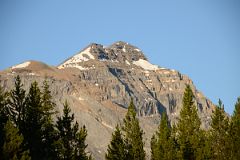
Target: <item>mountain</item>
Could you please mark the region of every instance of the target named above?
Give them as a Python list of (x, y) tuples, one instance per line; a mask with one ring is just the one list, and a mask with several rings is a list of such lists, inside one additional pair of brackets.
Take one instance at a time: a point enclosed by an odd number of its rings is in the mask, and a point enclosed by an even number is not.
[(149, 156), (150, 150), (150, 141), (151, 137), (159, 123), (162, 112), (166, 112), (170, 120), (171, 124), (175, 124), (178, 120), (182, 104), (183, 95), (186, 84), (190, 85), (193, 91), (195, 98), (195, 103), (198, 109), (198, 113), (202, 122), (202, 127), (208, 129), (210, 122), (212, 113), (215, 107), (212, 102), (197, 90), (190, 78), (175, 70), (165, 68), (151, 64), (140, 49), (128, 43), (120, 41), (108, 46), (93, 43), (55, 67), (36, 61), (27, 61), (21, 64), (15, 65), (0, 72), (0, 84), (6, 89), (11, 89), (14, 85), (14, 77), (19, 74), (26, 90), (35, 79), (40, 85), (46, 78), (48, 81), (57, 106), (56, 110), (61, 114), (63, 106), (62, 104), (66, 99), (70, 103), (71, 109), (80, 125), (85, 124), (88, 130), (87, 142), (89, 151), (91, 151), (96, 159), (103, 159), (105, 152), (113, 131), (116, 124), (120, 122), (124, 116), (131, 98), (132, 97), (136, 106), (141, 125), (144, 131), (145, 149)]

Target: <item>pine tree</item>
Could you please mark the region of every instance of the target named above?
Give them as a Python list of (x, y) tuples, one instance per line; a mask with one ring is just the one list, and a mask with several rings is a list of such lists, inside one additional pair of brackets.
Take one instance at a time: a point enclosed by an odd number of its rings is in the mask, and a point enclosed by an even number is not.
[(91, 157), (88, 157), (86, 152), (85, 151), (85, 150), (87, 146), (85, 143), (86, 135), (87, 137), (87, 132), (85, 126), (84, 126), (79, 130), (79, 126), (77, 122), (73, 125), (74, 119), (74, 114), (69, 115), (71, 111), (67, 102), (67, 100), (64, 105), (63, 113), (63, 117), (57, 117), (57, 124), (56, 126), (58, 130), (58, 140), (56, 144), (57, 145), (58, 159), (69, 160), (81, 159), (84, 160), (91, 159)]
[(27, 92), (23, 89), (23, 85), (22, 83), (19, 74), (15, 79), (15, 87), (14, 89), (10, 91), (9, 107), (9, 114), (11, 117), (11, 118), (18, 127), (20, 130), (21, 133), (23, 129), (24, 118), (25, 114), (26, 103), (25, 99), (26, 100), (25, 92)]
[(189, 85), (187, 85), (184, 93), (183, 100), (183, 107), (180, 113), (180, 119), (177, 126), (177, 138), (179, 146), (178, 158), (181, 159), (190, 159), (188, 160), (200, 159), (199, 156), (200, 156), (199, 152), (200, 138), (199, 140), (201, 130), (200, 129), (200, 125), (201, 123), (197, 113), (197, 109), (195, 105), (193, 100), (194, 96), (192, 91)]
[(23, 150), (23, 137), (24, 136), (20, 135), (18, 128), (14, 127), (14, 126), (10, 120), (8, 120), (4, 128), (5, 137), (4, 140), (5, 140), (2, 151), (3, 159), (4, 160), (29, 160), (31, 159), (29, 155), (29, 151), (28, 150), (26, 151)]
[(230, 138), (231, 150), (230, 148), (231, 154), (230, 152), (231, 159), (236, 160), (238, 160), (240, 156), (240, 151), (238, 147), (240, 146), (240, 135), (239, 137), (240, 133), (240, 96), (237, 100), (231, 121), (230, 130)]
[(123, 126), (122, 128), (124, 133), (126, 146), (128, 153), (127, 152), (127, 157), (128, 159), (137, 160), (144, 160), (145, 158), (145, 152), (143, 148), (144, 146), (143, 140), (142, 135), (143, 137), (143, 132), (141, 128), (140, 127), (138, 118), (136, 116), (135, 106), (132, 99), (131, 98), (131, 102), (128, 108), (127, 114), (126, 115), (123, 121)]
[(38, 86), (38, 84), (36, 81), (31, 84), (26, 100), (26, 105), (24, 127), (23, 134), (25, 138), (26, 142), (27, 145), (30, 150), (31, 157), (34, 159), (43, 159), (44, 153), (44, 147), (42, 141), (42, 129), (43, 121), (42, 123), (43, 115), (41, 101), (41, 92)]
[(106, 160), (127, 160), (126, 154), (127, 156), (125, 144), (123, 139), (122, 134), (118, 125), (117, 125), (115, 130), (113, 134), (112, 132), (112, 139), (109, 145), (108, 146), (107, 152), (105, 156)]
[(57, 137), (56, 136), (56, 130), (55, 130), (52, 117), (55, 112), (54, 111), (55, 106), (56, 106), (52, 99), (51, 91), (49, 90), (49, 86), (47, 81), (45, 80), (43, 83), (43, 90), (41, 98), (42, 111), (43, 115), (42, 118), (42, 126), (41, 128), (44, 152), (44, 157), (50, 160), (51, 159), (55, 159), (56, 157), (55, 146), (54, 142), (55, 143)]
[(44, 114), (48, 120), (49, 119), (52, 120), (52, 115), (55, 114), (54, 109), (56, 105), (53, 101), (52, 98), (51, 91), (49, 89), (49, 85), (47, 81), (48, 80), (44, 80), (42, 88), (43, 88), (42, 97), (41, 96), (42, 102), (42, 106), (44, 113)]
[(87, 146), (87, 144), (85, 143), (87, 135), (87, 131), (85, 126), (81, 127), (79, 131), (79, 126), (77, 122), (76, 121), (74, 128), (75, 128), (74, 130), (75, 138), (74, 142), (75, 140), (74, 150), (74, 154), (73, 159), (76, 160), (80, 159), (83, 160), (90, 160), (92, 159), (91, 154), (89, 157), (87, 154), (85, 150), (86, 150)]
[(153, 160), (157, 160), (161, 159), (166, 160), (170, 160), (175, 159), (175, 149), (174, 142), (172, 137), (171, 128), (168, 121), (166, 113), (164, 112), (162, 115), (161, 121), (157, 131), (153, 136), (151, 140), (151, 146), (152, 152), (151, 159)]
[(210, 160), (213, 159), (213, 154), (211, 146), (212, 141), (211, 140), (211, 135), (209, 131), (209, 130), (205, 131), (201, 131), (200, 134), (200, 146), (199, 151), (200, 157), (199, 155), (200, 159)]
[(45, 80), (43, 83), (43, 94), (40, 90), (36, 81), (32, 83), (30, 87), (29, 92), (26, 97), (25, 91), (22, 84), (19, 75), (15, 79), (15, 88), (10, 92), (9, 105), (9, 112), (14, 122), (24, 136), (24, 141), (25, 147), (30, 149), (30, 153), (33, 159), (55, 159), (56, 155), (55, 152), (54, 143), (56, 139), (56, 130), (55, 132), (52, 116), (55, 112), (53, 112), (55, 105), (52, 101), (51, 93), (49, 90), (49, 86)]
[(224, 107), (221, 100), (219, 100), (219, 104), (214, 112), (212, 116), (211, 131), (210, 129), (211, 139), (211, 144), (213, 155), (213, 159), (220, 160), (225, 160), (229, 159), (229, 153), (228, 155), (229, 149), (229, 121), (228, 117), (225, 116), (224, 111)]
[(1, 86), (0, 87), (0, 154), (1, 156), (2, 146), (3, 146), (5, 133), (4, 132), (4, 127), (8, 119), (7, 110), (7, 106), (6, 108), (7, 102), (7, 93), (4, 93), (4, 92)]

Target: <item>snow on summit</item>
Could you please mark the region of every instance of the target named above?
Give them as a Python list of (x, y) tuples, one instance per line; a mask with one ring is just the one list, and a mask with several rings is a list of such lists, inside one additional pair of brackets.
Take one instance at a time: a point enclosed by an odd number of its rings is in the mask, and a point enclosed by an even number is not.
[(77, 64), (78, 63), (85, 61), (87, 61), (91, 59), (95, 59), (95, 58), (91, 53), (90, 51), (91, 47), (88, 47), (88, 48), (78, 54), (77, 54), (62, 64), (57, 68), (62, 69), (66, 67), (74, 67), (79, 69), (79, 68)]
[[(96, 58), (101, 61), (106, 61), (106, 63), (110, 62), (117, 63), (121, 63), (129, 66), (129, 65), (133, 64), (138, 66), (144, 69), (145, 70), (155, 70), (162, 69), (155, 65), (154, 65), (147, 61), (142, 51), (134, 46), (127, 44), (129, 43), (122, 42), (118, 42), (113, 44), (110, 48), (106, 48), (104, 49), (102, 45), (94, 43), (90, 45), (85, 49), (79, 53), (73, 56), (68, 59), (63, 63), (58, 66), (58, 69), (71, 68), (76, 68), (80, 70), (87, 70), (92, 68), (85, 68), (81, 62), (84, 62), (95, 59), (94, 55), (95, 56), (99, 58)], [(137, 62), (135, 59), (138, 59)], [(135, 61), (133, 61), (134, 58)], [(121, 49), (122, 51), (119, 50)]]
[(31, 62), (28, 61), (11, 67), (13, 69), (25, 68), (30, 65)]
[(142, 68), (146, 70), (156, 70), (160, 68), (156, 65), (154, 65), (143, 59), (139, 59), (138, 61), (133, 61), (133, 65), (134, 64), (141, 67)]

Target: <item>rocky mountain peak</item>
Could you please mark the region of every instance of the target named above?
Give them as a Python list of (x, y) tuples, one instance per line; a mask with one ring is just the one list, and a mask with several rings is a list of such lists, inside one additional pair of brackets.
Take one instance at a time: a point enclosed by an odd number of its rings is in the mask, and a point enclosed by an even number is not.
[(130, 62), (135, 61), (139, 61), (137, 60), (142, 59), (147, 60), (147, 59), (142, 51), (138, 48), (126, 42), (121, 41), (117, 41), (119, 42), (116, 42), (111, 45), (106, 49), (108, 49), (112, 50), (118, 57), (120, 59), (124, 60), (124, 61), (126, 60)]
[(83, 62), (90, 61), (94, 61), (92, 60), (103, 62), (108, 61), (121, 63), (125, 65), (129, 65), (132, 63), (149, 63), (143, 52), (138, 48), (126, 42), (120, 41), (118, 41), (109, 46), (104, 46), (100, 44), (94, 43), (89, 44), (89, 45), (75, 55), (71, 57), (64, 62), (60, 65), (59, 64), (58, 68), (61, 69), (68, 67), (72, 67), (79, 68)]
[(201, 93), (196, 88), (190, 78), (175, 70), (160, 67), (149, 62), (140, 49), (126, 42), (119, 41), (109, 46), (104, 46), (100, 44), (92, 43), (85, 48), (56, 67), (35, 61), (27, 61), (23, 63), (12, 66), (12, 67), (0, 72), (0, 86), (9, 90), (14, 87), (14, 77), (18, 74), (21, 78), (25, 88), (29, 88), (32, 82), (37, 81), (40, 85), (45, 79), (49, 82), (51, 92), (57, 107), (57, 112), (61, 113), (62, 109), (62, 104), (67, 99), (80, 125), (86, 125), (88, 132), (87, 143), (89, 144), (88, 149), (92, 152), (95, 159), (104, 159), (105, 153), (107, 149), (107, 145), (111, 138), (112, 133), (116, 124), (123, 119), (130, 101), (133, 98), (141, 125), (145, 133), (146, 143), (146, 148), (150, 155), (150, 141), (153, 133), (157, 128), (162, 113), (166, 112), (171, 124), (175, 124), (179, 119), (180, 112), (182, 107), (182, 101), (186, 84), (191, 86), (195, 98), (194, 103), (198, 109), (198, 113), (202, 123), (202, 127), (207, 129), (211, 121), (211, 116), (215, 108), (214, 104)]
[(147, 59), (142, 51), (138, 48), (126, 42), (121, 41), (117, 41), (109, 46), (104, 46), (100, 44), (92, 43), (85, 48), (85, 49), (90, 48), (90, 52), (93, 54), (96, 59), (103, 60), (117, 60), (120, 62), (124, 62), (127, 60), (130, 62), (140, 60), (138, 59), (142, 59), (147, 60)]
[(125, 51), (126, 53), (126, 51), (130, 51), (135, 50), (140, 52), (142, 50), (139, 49), (135, 46), (127, 42), (119, 41), (118, 41), (114, 43), (109, 46), (109, 48), (116, 49), (121, 49)]

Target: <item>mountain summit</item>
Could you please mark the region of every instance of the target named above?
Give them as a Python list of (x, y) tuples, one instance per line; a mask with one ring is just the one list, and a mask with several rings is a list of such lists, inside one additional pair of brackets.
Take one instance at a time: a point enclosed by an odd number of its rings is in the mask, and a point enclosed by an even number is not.
[(96, 159), (104, 159), (104, 154), (111, 137), (115, 125), (121, 121), (125, 113), (131, 98), (133, 98), (140, 121), (140, 123), (145, 133), (146, 144), (145, 149), (149, 155), (150, 151), (150, 140), (153, 133), (157, 127), (163, 112), (166, 112), (171, 124), (175, 124), (178, 120), (182, 104), (182, 100), (186, 84), (190, 85), (194, 95), (194, 102), (198, 109), (198, 113), (201, 120), (203, 128), (208, 128), (210, 123), (212, 113), (215, 107), (202, 93), (198, 91), (189, 77), (175, 70), (163, 68), (157, 65), (151, 64), (140, 49), (126, 42), (119, 41), (109, 46), (105, 46), (93, 43), (55, 67), (36, 61), (28, 61), (12, 67), (0, 72), (0, 84), (7, 89), (11, 89), (14, 85), (14, 77), (20, 74), (25, 87), (29, 87), (30, 83), (36, 80), (40, 85), (44, 79), (48, 80), (60, 114), (62, 110), (62, 104), (66, 99), (70, 104), (71, 108), (80, 124), (85, 124), (88, 130), (87, 142), (89, 146), (88, 148)]
[(58, 66), (59, 69), (61, 69), (69, 67), (73, 67), (81, 69), (82, 68), (81, 63), (84, 62), (96, 60), (101, 61), (108, 61), (120, 63), (125, 63), (129, 65), (131, 64), (129, 63), (144, 64), (149, 64), (147, 65), (151, 64), (147, 62), (147, 58), (146, 58), (141, 50), (136, 47), (125, 42), (120, 41), (113, 44), (108, 47), (106, 47), (100, 44), (92, 43), (75, 55), (71, 57)]

